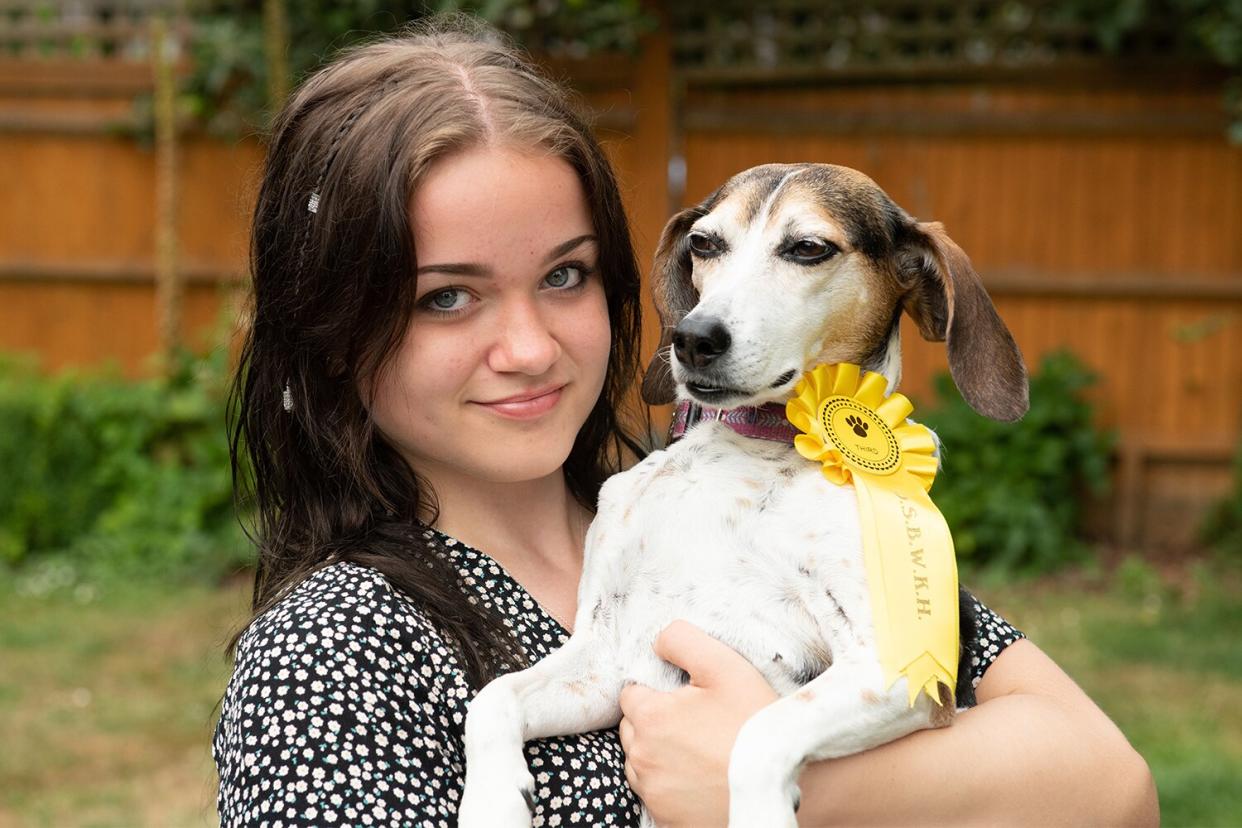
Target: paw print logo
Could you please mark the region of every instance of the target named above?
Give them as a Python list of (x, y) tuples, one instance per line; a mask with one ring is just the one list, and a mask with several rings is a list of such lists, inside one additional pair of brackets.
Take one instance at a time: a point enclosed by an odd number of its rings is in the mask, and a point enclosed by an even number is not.
[(869, 424), (858, 417), (854, 415), (847, 415), (846, 422), (857, 436), (865, 438), (868, 434)]

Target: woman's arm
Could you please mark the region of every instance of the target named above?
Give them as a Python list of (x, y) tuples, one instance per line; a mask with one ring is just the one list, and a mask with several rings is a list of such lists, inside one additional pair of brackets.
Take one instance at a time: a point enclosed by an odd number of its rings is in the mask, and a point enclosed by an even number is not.
[[(977, 687), (978, 706), (961, 714), (950, 728), (920, 732), (868, 752), (808, 766), (801, 777), (802, 801), (798, 819), (801, 825), (922, 824), (1030, 824), (1153, 825), (1159, 823), (1155, 790), (1147, 766), (1103, 712), (1045, 655), (1029, 641), (1019, 641), (1004, 650)], [(757, 671), (737, 653), (686, 622), (676, 622), (658, 639), (657, 653), (691, 673), (691, 684), (669, 694), (632, 686), (623, 695), (621, 736), (627, 752), (627, 776), (662, 826), (724, 824), (727, 817), (727, 757), (742, 721), (776, 696)]]
[(803, 825), (927, 824), (1158, 825), (1159, 815), (1155, 787), (1147, 765), (1112, 722), (1054, 662), (1027, 639), (1008, 646), (986, 672), (977, 689), (978, 706), (962, 712), (949, 728), (919, 732), (861, 754), (809, 765), (800, 779), (804, 798), (798, 821)]

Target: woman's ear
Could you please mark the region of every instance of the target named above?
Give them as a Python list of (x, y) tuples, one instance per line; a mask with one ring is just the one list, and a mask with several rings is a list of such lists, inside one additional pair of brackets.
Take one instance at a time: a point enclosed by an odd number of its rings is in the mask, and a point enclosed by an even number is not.
[(650, 405), (660, 405), (673, 402), (675, 398), (675, 384), (671, 371), (671, 347), (674, 328), (697, 304), (699, 297), (691, 279), (692, 263), (687, 238), (688, 231), (695, 221), (707, 213), (715, 198), (714, 194), (700, 205), (680, 211), (670, 219), (663, 230), (654, 260), (652, 271), (653, 300), (661, 323), (660, 342), (646, 369), (641, 387), (642, 399)]
[(964, 399), (979, 413), (996, 420), (1011, 422), (1022, 417), (1029, 408), (1028, 378), (1023, 358), (1012, 336), (999, 315), (965, 252), (948, 236), (940, 222), (907, 224), (898, 243), (899, 275), (907, 290), (902, 300), (904, 310), (914, 319), (923, 337), (930, 341), (946, 341), (951, 374)]

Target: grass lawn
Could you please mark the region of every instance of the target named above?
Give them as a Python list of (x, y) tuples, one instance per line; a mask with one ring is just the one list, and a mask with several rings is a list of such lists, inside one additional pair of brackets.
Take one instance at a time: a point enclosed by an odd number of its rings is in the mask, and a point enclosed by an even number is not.
[[(214, 779), (208, 747), (215, 706), (229, 674), (220, 647), (246, 611), (248, 588), (240, 583), (217, 589), (131, 585), (106, 589), (69, 585), (32, 594), (0, 579), (0, 826), (186, 826), (214, 824)], [(968, 581), (986, 601), (1020, 627), (1077, 679), (1120, 726), (1153, 767), (1160, 790), (1165, 826), (1239, 825), (1242, 819), (1242, 667), (1242, 571), (1222, 566), (1174, 567), (1163, 573), (1132, 561), (1108, 577), (1078, 573), (1018, 585)]]
[(217, 824), (214, 811), (215, 779), (208, 747), (216, 704), (230, 673), (220, 646), (245, 613), (249, 590), (240, 584), (218, 589), (132, 585), (107, 589), (82, 586), (54, 590), (37, 598), (0, 581), (0, 826), (192, 826)]
[(1159, 792), (1164, 826), (1242, 826), (1242, 635), (1242, 572), (1235, 566), (1197, 564), (1165, 567), (1163, 572), (1132, 558), (1107, 577), (1077, 573), (1035, 583), (1007, 586), (985, 584), (978, 592), (1056, 660), (1114, 720), (1151, 766)]

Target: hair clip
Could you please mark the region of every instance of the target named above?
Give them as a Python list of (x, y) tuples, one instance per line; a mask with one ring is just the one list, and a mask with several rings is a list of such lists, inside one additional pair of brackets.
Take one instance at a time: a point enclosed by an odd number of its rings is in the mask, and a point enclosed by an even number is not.
[(318, 192), (312, 192), (307, 203), (307, 210), (313, 214), (317, 214), (320, 201), (320, 196)]
[(282, 393), (282, 406), (285, 412), (291, 413), (293, 409), (293, 399), (290, 385), (288, 381), (287, 381)]

